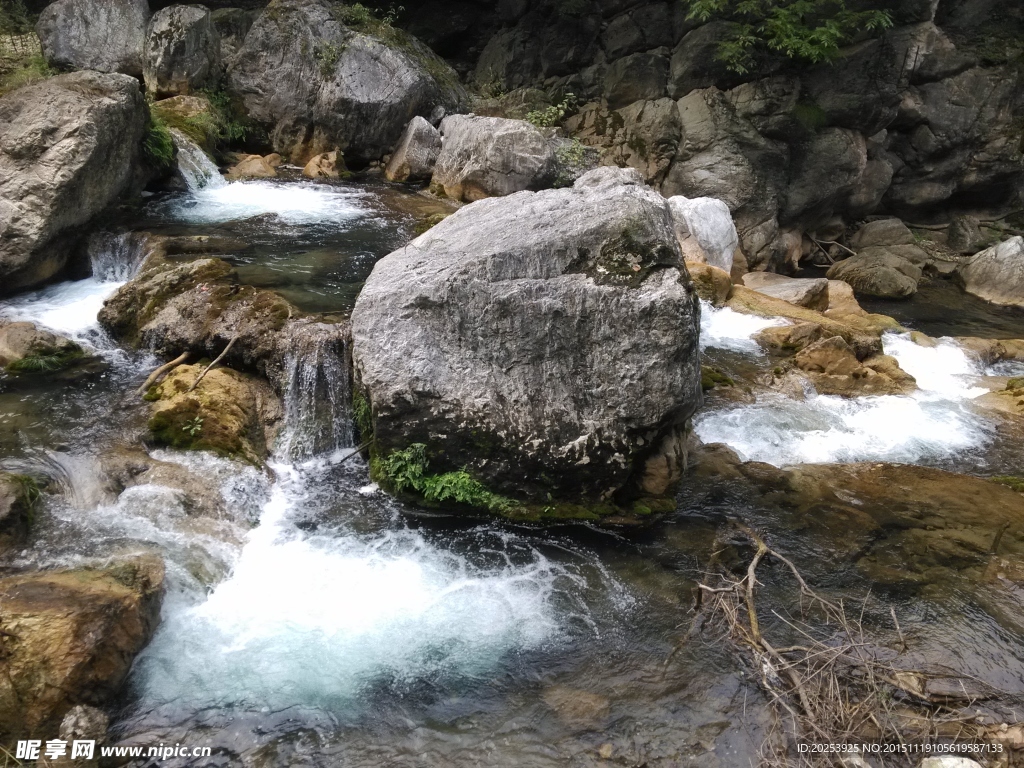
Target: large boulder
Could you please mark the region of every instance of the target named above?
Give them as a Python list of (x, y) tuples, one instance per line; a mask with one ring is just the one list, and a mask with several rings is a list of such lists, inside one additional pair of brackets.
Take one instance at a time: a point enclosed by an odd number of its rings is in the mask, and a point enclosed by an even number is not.
[(18, 574), (0, 579), (0, 708), (0, 743), (15, 738), (52, 738), (68, 710), (79, 704), (102, 706), (110, 705), (123, 684), (135, 655), (147, 644), (157, 624), (164, 590), (164, 567), (159, 557), (145, 555), (97, 569), (85, 568)]
[(395, 148), (385, 169), (385, 175), (389, 180), (399, 182), (427, 180), (431, 177), (442, 145), (441, 136), (437, 129), (423, 117), (417, 116), (410, 122)]
[(826, 276), (830, 280), (841, 280), (850, 284), (856, 294), (889, 298), (905, 298), (915, 294), (922, 275), (921, 268), (910, 261), (883, 248), (878, 247), (866, 249), (857, 255), (838, 262), (829, 268)]
[(58, 76), (0, 97), (0, 295), (33, 286), (51, 278), (65, 266), (86, 223), (118, 198), (131, 185), (146, 124), (146, 106), (137, 81), (125, 75), (78, 72)]
[(221, 74), (220, 38), (207, 8), (200, 5), (174, 5), (159, 11), (153, 16), (149, 24), (145, 49), (144, 74), (147, 91), (156, 98), (186, 95), (196, 90), (215, 85)]
[(440, 125), (443, 143), (434, 168), (431, 186), (454, 200), (474, 201), (486, 197), (506, 195), (525, 190), (536, 190), (549, 186), (553, 181), (556, 168), (556, 159), (552, 142), (534, 126), (526, 121), (468, 115), (454, 115), (445, 118)]
[(358, 299), (352, 316), (354, 364), (358, 385), (370, 402), (377, 479), (398, 490), (409, 487), (399, 472), (414, 447), (433, 473), (454, 473), (526, 505), (484, 504), (511, 515), (595, 517), (613, 512), (641, 496), (659, 497), (671, 490), (683, 467), (686, 423), (701, 402), (697, 298), (683, 263), (667, 201), (642, 183), (637, 172), (601, 167), (581, 177), (573, 187), (479, 201), (459, 210), (404, 247), (378, 262)]
[(1017, 236), (974, 255), (959, 271), (958, 276), (966, 291), (995, 304), (1024, 307), (1024, 237)]
[(304, 165), (312, 156), (339, 148), (351, 164), (377, 160), (392, 150), (412, 116), (428, 116), (439, 106), (451, 111), (467, 98), (455, 72), (441, 59), (415, 39), (383, 22), (364, 24), (358, 32), (346, 24), (342, 8), (322, 0), (274, 0), (255, 22), (229, 68), (229, 85), (243, 100), (249, 116), (269, 128), (274, 149), (295, 164)]
[(139, 77), (143, 72), (143, 54), (147, 25), (150, 15), (147, 0), (57, 0), (43, 10), (36, 27), (43, 53), (48, 62), (55, 67), (93, 70), (108, 73), (121, 73)]
[(739, 244), (738, 235), (728, 207), (723, 201), (707, 197), (692, 199), (681, 196), (672, 196), (668, 201), (673, 217), (676, 234), (686, 260), (709, 264), (727, 273), (731, 272), (733, 264), (733, 255)]

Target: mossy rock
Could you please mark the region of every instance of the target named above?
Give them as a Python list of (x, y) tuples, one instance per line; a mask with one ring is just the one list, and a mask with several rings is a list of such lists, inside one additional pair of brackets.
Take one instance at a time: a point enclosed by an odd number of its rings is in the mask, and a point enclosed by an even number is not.
[(184, 365), (177, 368), (161, 382), (150, 388), (144, 398), (154, 405), (148, 425), (152, 443), (181, 450), (203, 450), (261, 466), (266, 455), (267, 447), (260, 416), (258, 385), (254, 378), (225, 367), (215, 368), (205, 375), (194, 390), (189, 390), (206, 366), (200, 365)]
[(707, 391), (719, 386), (726, 386), (728, 387), (735, 386), (735, 381), (731, 378), (714, 367), (706, 365), (701, 365), (701, 384), (702, 390)]
[(20, 540), (27, 532), (34, 521), (36, 506), (40, 497), (40, 488), (35, 479), (27, 475), (0, 473), (0, 550)]

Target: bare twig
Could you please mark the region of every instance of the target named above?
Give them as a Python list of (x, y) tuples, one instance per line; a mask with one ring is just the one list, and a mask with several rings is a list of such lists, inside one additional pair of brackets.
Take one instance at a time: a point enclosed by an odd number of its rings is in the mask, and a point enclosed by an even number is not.
[(209, 371), (213, 368), (225, 357), (239, 337), (238, 335), (235, 335), (228, 343), (224, 350), (198, 375), (196, 379), (187, 392), (191, 392), (195, 390), (199, 384)]
[(164, 375), (176, 367), (186, 362), (191, 353), (186, 351), (173, 360), (158, 367), (149, 375), (141, 387), (137, 390), (137, 394), (141, 396), (153, 385), (159, 381)]

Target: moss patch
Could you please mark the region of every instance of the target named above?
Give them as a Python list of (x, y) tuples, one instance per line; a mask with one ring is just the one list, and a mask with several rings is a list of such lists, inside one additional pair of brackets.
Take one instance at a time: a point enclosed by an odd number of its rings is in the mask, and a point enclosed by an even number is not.
[(706, 365), (701, 365), (701, 384), (702, 390), (708, 391), (718, 386), (735, 386), (734, 380), (714, 367)]
[(433, 213), (418, 220), (414, 228), (414, 232), (416, 236), (421, 235), (446, 218), (451, 214), (449, 213)]
[(1020, 493), (1024, 493), (1024, 477), (1014, 476), (997, 476), (990, 478), (993, 482), (1006, 486)]
[(58, 346), (37, 347), (28, 355), (7, 365), (5, 369), (8, 373), (21, 375), (28, 374), (49, 374), (68, 369), (82, 361), (85, 357), (85, 353), (79, 345), (71, 343)]

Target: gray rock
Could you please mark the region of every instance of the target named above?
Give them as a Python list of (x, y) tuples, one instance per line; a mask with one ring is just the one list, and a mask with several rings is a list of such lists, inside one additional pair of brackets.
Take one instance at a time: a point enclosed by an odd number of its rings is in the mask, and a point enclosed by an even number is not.
[(85, 224), (127, 190), (135, 170), (146, 121), (146, 107), (138, 81), (125, 75), (78, 72), (62, 75), (17, 90), (0, 98), (0, 294), (11, 293), (40, 283), (54, 276), (65, 266)]
[(642, 52), (633, 54), (616, 61), (608, 67), (604, 80), (604, 94), (610, 108), (615, 109), (631, 104), (637, 101), (657, 99), (665, 96), (668, 67), (668, 60), (666, 56), (655, 53)]
[(149, 23), (145, 52), (144, 75), (147, 91), (157, 98), (188, 94), (196, 90), (215, 85), (221, 74), (220, 37), (213, 23), (209, 10), (199, 5), (175, 5), (158, 11)]
[(741, 117), (718, 88), (693, 91), (678, 102), (681, 135), (685, 137), (662, 185), (662, 191), (666, 196), (711, 197), (723, 200), (732, 212), (745, 254), (752, 268), (767, 262), (772, 256), (772, 246), (778, 233), (777, 215), (786, 186), (789, 151), (785, 144), (767, 139), (759, 134), (750, 123)]
[(540, 189), (552, 184), (556, 160), (552, 143), (541, 131), (527, 121), (467, 115), (452, 115), (443, 120), (440, 127), (443, 143), (435, 165), (431, 185), (455, 200), (475, 201), (486, 197), (508, 195), (519, 191)]
[(669, 96), (678, 99), (685, 96), (694, 90), (714, 86), (721, 88), (729, 88), (743, 79), (727, 68), (726, 64), (718, 58), (720, 44), (732, 36), (737, 27), (736, 23), (724, 21), (712, 21), (697, 28), (687, 34), (673, 52), (669, 77)]
[(973, 254), (981, 250), (985, 238), (981, 231), (978, 219), (972, 216), (959, 215), (953, 217), (947, 230), (947, 246), (952, 250), (961, 254)]
[(959, 279), (966, 291), (994, 304), (1024, 307), (1024, 237), (1016, 236), (974, 255), (958, 272)]
[(139, 77), (143, 70), (143, 52), (150, 11), (146, 0), (58, 0), (45, 8), (39, 18), (36, 28), (44, 56), (51, 65), (63, 68), (86, 69), (109, 73), (117, 72)]
[(712, 198), (700, 198), (690, 199), (683, 196), (674, 196), (667, 199), (673, 216), (675, 231), (685, 260), (709, 264), (728, 273), (732, 271), (734, 253), (739, 244), (738, 235), (727, 205), (722, 201)]
[(212, 11), (211, 20), (220, 38), (221, 57), (225, 63), (229, 62), (241, 47), (249, 30), (259, 14), (259, 10), (248, 10), (240, 8), (220, 8)]
[(863, 251), (857, 255), (836, 263), (827, 271), (827, 278), (831, 280), (841, 280), (850, 284), (856, 294), (889, 298), (905, 298), (915, 293), (922, 274), (921, 268), (881, 247)]
[(335, 14), (337, 8), (324, 0), (278, 0), (257, 18), (229, 69), (229, 86), (242, 97), (250, 117), (269, 127), (273, 148), (294, 163), (304, 165), (312, 156), (336, 149), (343, 150), (347, 163), (357, 165), (378, 159), (392, 150), (412, 116), (429, 116), (438, 105), (454, 111), (467, 97), (453, 70), (423, 44), (398, 29), (393, 29), (394, 43), (346, 27)]
[(898, 218), (887, 218), (869, 222), (860, 228), (851, 238), (850, 244), (854, 249), (858, 249), (876, 246), (891, 246), (915, 243), (914, 235), (908, 227)]
[(867, 147), (863, 136), (855, 131), (839, 128), (828, 128), (820, 131), (794, 149), (788, 191), (782, 217), (787, 222), (799, 221), (811, 229), (829, 220), (837, 209), (842, 209), (863, 175), (867, 165)]
[(410, 122), (395, 148), (385, 169), (385, 176), (392, 181), (416, 181), (430, 179), (442, 145), (440, 133), (424, 117), (416, 116)]
[(0, 369), (20, 362), (27, 357), (44, 355), (51, 357), (80, 357), (82, 353), (81, 347), (69, 339), (40, 328), (30, 322), (14, 322), (0, 325)]
[(416, 443), (425, 443), (432, 473), (463, 468), (495, 491), (544, 505), (560, 500), (627, 501), (638, 494), (666, 494), (682, 471), (684, 425), (701, 403), (697, 300), (678, 249), (666, 200), (642, 183), (636, 170), (601, 167), (580, 178), (573, 188), (522, 193), (467, 205), (401, 249), (378, 261), (353, 310), (353, 358), (357, 381), (372, 405), (375, 451), (382, 457)]
[(800, 97), (800, 81), (794, 77), (778, 75), (751, 82), (742, 84), (726, 92), (726, 97), (735, 108), (737, 115), (749, 121), (759, 133), (769, 138), (788, 141), (801, 134), (806, 130), (798, 118), (798, 108)]
[(784, 300), (793, 304), (820, 311), (828, 310), (829, 300), (829, 280), (822, 278), (793, 278), (769, 272), (752, 272), (743, 275), (740, 281), (743, 285), (763, 294)]

